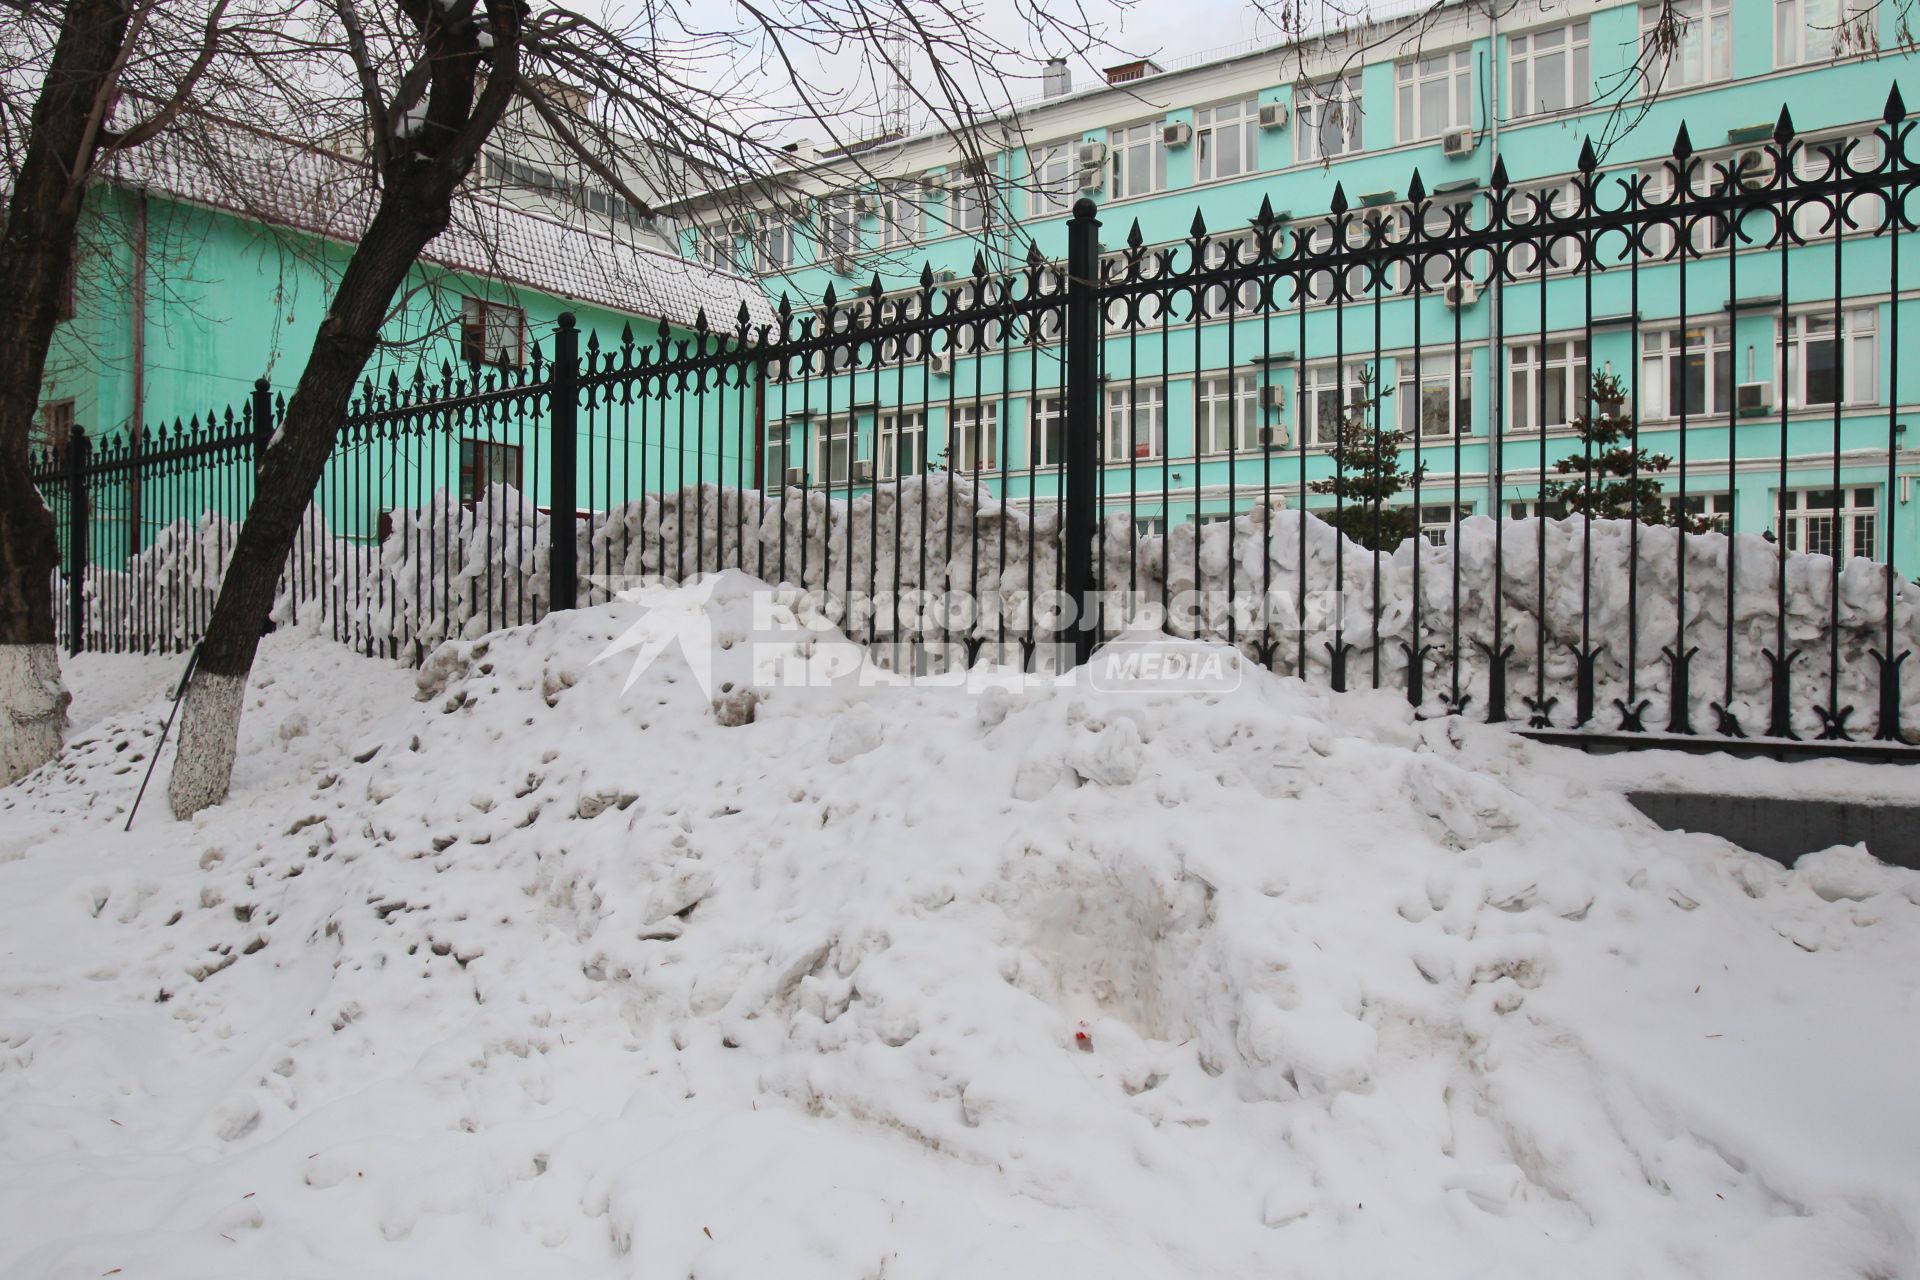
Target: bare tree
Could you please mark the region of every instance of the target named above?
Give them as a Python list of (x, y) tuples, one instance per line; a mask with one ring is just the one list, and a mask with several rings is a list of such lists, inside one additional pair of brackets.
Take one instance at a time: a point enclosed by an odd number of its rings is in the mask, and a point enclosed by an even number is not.
[[(53, 756), (60, 748), (68, 697), (61, 683), (54, 633), (51, 584), (59, 562), (54, 520), (28, 477), (28, 451), (37, 415), (37, 400), (72, 261), (77, 228), (88, 186), (104, 163), (165, 133), (209, 82), (225, 75), (228, 0), (201, 5), (147, 0), (72, 0), (65, 4), (8, 4), (8, 28), (0, 74), (0, 147), (10, 185), (0, 248), (0, 414), (0, 783), (10, 782)], [(273, 15), (263, 9), (255, 17), (271, 23)]]

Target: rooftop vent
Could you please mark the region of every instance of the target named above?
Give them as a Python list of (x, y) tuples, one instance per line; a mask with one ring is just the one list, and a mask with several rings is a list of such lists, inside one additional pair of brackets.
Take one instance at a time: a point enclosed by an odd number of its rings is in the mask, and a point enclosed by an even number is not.
[(1051, 99), (1064, 96), (1071, 91), (1071, 74), (1066, 58), (1055, 57), (1047, 60), (1042, 78), (1042, 99)]

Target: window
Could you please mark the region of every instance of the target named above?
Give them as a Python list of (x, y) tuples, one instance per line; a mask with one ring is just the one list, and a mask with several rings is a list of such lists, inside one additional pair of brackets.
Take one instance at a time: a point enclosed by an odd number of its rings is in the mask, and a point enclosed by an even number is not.
[(1471, 432), (1471, 360), (1463, 355), (1457, 370), (1452, 354), (1419, 359), (1404, 356), (1397, 361), (1399, 380), (1395, 396), (1400, 404), (1400, 429), (1411, 437), (1417, 431), (1422, 438), (1447, 437)]
[[(1242, 314), (1258, 310), (1261, 288), (1259, 280), (1248, 278), (1231, 287), (1224, 284), (1209, 285), (1202, 292), (1201, 316), (1224, 316), (1231, 312)], [(1203, 267), (1213, 271), (1227, 265), (1229, 245), (1226, 240), (1208, 241), (1203, 252)], [(1235, 262), (1242, 264), (1253, 262), (1258, 246), (1251, 241), (1242, 239)]]
[(961, 179), (949, 189), (949, 229), (965, 232), (979, 232), (985, 229), (989, 221), (989, 204), (991, 200), (991, 190), (985, 176), (974, 176)]
[(1655, 88), (1678, 88), (1727, 79), (1731, 74), (1731, 0), (1670, 0), (1641, 6), (1642, 37), (1649, 74)]
[(1293, 122), (1296, 160), (1302, 163), (1330, 159), (1359, 151), (1361, 147), (1361, 78), (1357, 73), (1296, 88)]
[(1029, 213), (1032, 218), (1069, 214), (1078, 193), (1076, 160), (1077, 145), (1062, 143), (1029, 153), (1032, 166), (1032, 186), (1029, 196)]
[(1728, 326), (1721, 324), (1678, 330), (1657, 331), (1644, 334), (1640, 393), (1643, 418), (1652, 419), (1683, 415), (1724, 415), (1732, 405), (1732, 365)]
[[(1548, 236), (1515, 241), (1507, 253), (1509, 271), (1516, 280), (1538, 275), (1542, 268), (1540, 245), (1545, 244), (1545, 272), (1554, 275), (1572, 269), (1580, 260), (1580, 243), (1576, 235)], [(1543, 230), (1551, 224), (1551, 219), (1570, 217), (1579, 207), (1579, 192), (1574, 182), (1569, 182), (1517, 192), (1508, 205), (1508, 218), (1512, 224), (1534, 224)]]
[(1528, 433), (1539, 429), (1564, 427), (1586, 412), (1588, 357), (1585, 341), (1555, 341), (1546, 343), (1517, 343), (1509, 345), (1509, 430)]
[(1683, 499), (1677, 494), (1670, 495), (1664, 501), (1670, 513), (1677, 517), (1683, 514), (1699, 519), (1704, 518), (1712, 530), (1724, 532), (1730, 527), (1733, 507), (1732, 494), (1727, 492), (1699, 493), (1689, 492)]
[(44, 403), (39, 408), (36, 425), (36, 442), (44, 447), (64, 448), (71, 436), (75, 421), (75, 400), (68, 398)]
[[(1422, 247), (1414, 250), (1412, 258), (1397, 264), (1401, 289), (1411, 291), (1414, 278), (1413, 273), (1417, 263), (1421, 280), (1428, 291), (1441, 291), (1459, 275), (1456, 256), (1446, 251)], [(1472, 230), (1472, 198), (1435, 201), (1426, 206), (1421, 222), (1425, 242), (1429, 243)], [(1410, 232), (1411, 210), (1403, 209), (1396, 216), (1402, 238)], [(1469, 252), (1464, 255), (1470, 279), (1476, 259), (1485, 260), (1480, 254)]]
[(1840, 336), (1836, 339), (1834, 315), (1830, 312), (1797, 315), (1790, 320), (1785, 363), (1785, 401), (1794, 408), (1837, 404), (1869, 404), (1877, 401), (1876, 312), (1875, 308), (1856, 308), (1845, 311)]
[(1871, 4), (1852, 0), (1776, 0), (1776, 65), (1783, 67), (1812, 62), (1825, 62), (1853, 53), (1876, 47), (1870, 24)]
[(1165, 391), (1156, 381), (1151, 384), (1109, 386), (1106, 393), (1106, 460), (1111, 461), (1163, 457), (1165, 446)]
[(1255, 172), (1259, 169), (1258, 152), (1258, 100), (1249, 100), (1198, 109), (1194, 119), (1195, 179), (1201, 182)]
[(733, 273), (739, 269), (735, 257), (735, 238), (731, 231), (720, 227), (701, 229), (697, 234), (698, 259), (705, 265), (715, 270)]
[(1029, 465), (1034, 467), (1057, 466), (1063, 464), (1066, 434), (1066, 399), (1060, 395), (1036, 396), (1031, 402), (1031, 429)]
[(860, 213), (852, 195), (840, 195), (821, 200), (822, 229), (822, 246), (826, 253), (833, 255), (848, 255), (857, 252), (860, 246)]
[(460, 443), (459, 493), (461, 502), (470, 504), (482, 498), (484, 490), (496, 485), (519, 489), (521, 481), (521, 451), (519, 447), (475, 438), (463, 438)]
[[(1304, 272), (1304, 290), (1308, 300), (1316, 302), (1332, 301), (1339, 292), (1349, 301), (1364, 298), (1368, 294), (1369, 270), (1362, 262), (1354, 261), (1339, 270), (1331, 266)], [(1309, 235), (1309, 255), (1332, 255), (1337, 247), (1337, 219), (1314, 225)], [(1345, 216), (1344, 239), (1347, 249), (1361, 249), (1370, 241), (1369, 225), (1377, 221), (1377, 214), (1364, 217), (1351, 214)], [(1336, 276), (1344, 278), (1343, 289), (1336, 289)]]
[(1418, 508), (1418, 517), (1420, 532), (1432, 546), (1447, 546), (1456, 523), (1472, 515), (1473, 503), (1463, 503), (1456, 507), (1450, 504), (1434, 505), (1423, 505)]
[[(1830, 137), (1810, 141), (1794, 155), (1794, 175), (1805, 181), (1818, 181), (1845, 176), (1835, 166), (1834, 155), (1842, 156), (1844, 165), (1857, 172), (1872, 173), (1882, 165), (1885, 153), (1883, 143), (1875, 133), (1850, 137)], [(1841, 234), (1872, 233), (1884, 224), (1887, 210), (1884, 194), (1864, 192), (1849, 197), (1844, 208), (1850, 221), (1839, 225)], [(1800, 201), (1794, 212), (1793, 229), (1801, 239), (1832, 238), (1837, 226), (1833, 210), (1820, 200)]]
[(489, 364), (511, 369), (519, 369), (524, 361), (525, 333), (525, 312), (521, 308), (470, 297), (463, 297), (461, 319), (461, 358), (469, 365)]
[(787, 448), (784, 429), (779, 429), (767, 440), (763, 457), (763, 490), (771, 495), (783, 492), (786, 482), (785, 476)]
[(1204, 454), (1222, 454), (1230, 451), (1257, 451), (1261, 448), (1263, 424), (1258, 376), (1250, 372), (1230, 376), (1222, 374), (1202, 377), (1199, 381), (1199, 451)]
[(1873, 557), (1876, 539), (1877, 493), (1875, 486), (1840, 490), (1826, 489), (1785, 490), (1779, 496), (1777, 532), (1789, 550), (1846, 558)]
[(897, 247), (918, 244), (925, 236), (925, 212), (920, 185), (916, 182), (901, 182), (890, 185), (882, 194), (881, 240), (884, 247)]
[[(1674, 219), (1686, 227), (1692, 254), (1704, 254), (1726, 246), (1728, 239), (1727, 221), (1697, 208), (1689, 209), (1683, 204), (1674, 209)], [(1674, 169), (1663, 163), (1648, 173), (1644, 188), (1644, 202), (1651, 209), (1671, 203), (1678, 188)], [(1672, 256), (1675, 250), (1675, 226), (1650, 223), (1645, 228), (1643, 261)], [(1703, 160), (1694, 166), (1688, 189), (1693, 200), (1709, 195), (1716, 179), (1712, 161)]]
[(918, 475), (925, 470), (926, 414), (922, 411), (887, 413), (879, 420), (879, 473), (882, 478), (892, 479)]
[[(1338, 442), (1343, 414), (1340, 389), (1336, 385), (1335, 365), (1332, 361), (1306, 366), (1299, 383), (1300, 421), (1304, 439), (1316, 446), (1332, 447)], [(1345, 412), (1359, 413), (1367, 397), (1372, 368), (1363, 362), (1350, 362), (1346, 365), (1345, 384)]]
[(1398, 88), (1398, 141), (1405, 142), (1438, 136), (1449, 129), (1471, 125), (1472, 51), (1464, 49), (1403, 61), (1395, 68)]
[(1110, 139), (1111, 193), (1115, 200), (1162, 191), (1166, 185), (1166, 159), (1161, 122), (1157, 120), (1112, 131)]
[(1593, 94), (1589, 66), (1589, 25), (1585, 21), (1510, 37), (1508, 55), (1509, 76), (1508, 115), (1513, 118), (1564, 111), (1587, 104)]
[(814, 425), (813, 449), (809, 470), (812, 481), (827, 486), (847, 481), (851, 472), (851, 424), (847, 418), (822, 420)]
[(993, 469), (997, 464), (998, 406), (996, 402), (976, 403), (957, 405), (952, 411), (949, 447), (949, 460), (952, 471), (973, 472)]
[(1508, 518), (1515, 520), (1542, 518), (1552, 520), (1560, 520), (1568, 517), (1568, 509), (1564, 499), (1556, 498), (1543, 503), (1537, 500), (1515, 501), (1508, 503)]
[(769, 218), (761, 226), (762, 269), (766, 271), (783, 271), (790, 268), (793, 262), (793, 235), (791, 226), (785, 219)]

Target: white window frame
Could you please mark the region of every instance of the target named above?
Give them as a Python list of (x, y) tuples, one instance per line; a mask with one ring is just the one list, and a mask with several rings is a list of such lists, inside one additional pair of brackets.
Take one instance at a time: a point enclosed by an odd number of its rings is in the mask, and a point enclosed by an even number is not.
[(1338, 430), (1346, 409), (1350, 409), (1367, 396), (1370, 367), (1368, 362), (1351, 360), (1346, 363), (1344, 403), (1340, 400), (1333, 385), (1335, 362), (1330, 360), (1307, 364), (1299, 375), (1296, 388), (1297, 418), (1304, 441), (1312, 446), (1330, 448), (1338, 444)]
[[(1507, 431), (1511, 434), (1532, 434), (1544, 425), (1547, 431), (1566, 428), (1586, 411), (1589, 356), (1585, 339), (1549, 339), (1545, 344), (1545, 361), (1540, 360), (1541, 343), (1537, 340), (1510, 340), (1507, 345), (1507, 365), (1509, 389)], [(1558, 395), (1545, 385), (1558, 380)]]
[[(1311, 303), (1331, 303), (1335, 297), (1336, 273), (1330, 268), (1309, 269), (1305, 274), (1303, 287), (1307, 301)], [(1346, 302), (1358, 305), (1371, 297), (1366, 288), (1370, 273), (1364, 264), (1356, 262), (1346, 268)], [(1338, 223), (1336, 219), (1324, 219), (1309, 228), (1309, 248), (1311, 253), (1324, 254), (1333, 250)], [(1366, 246), (1369, 238), (1369, 216), (1350, 213), (1346, 215), (1345, 236), (1348, 247), (1357, 249)]]
[(1246, 176), (1260, 171), (1259, 154), (1258, 99), (1251, 98), (1203, 107), (1195, 110), (1193, 126), (1194, 181), (1199, 182)]
[(1683, 499), (1677, 492), (1665, 495), (1663, 500), (1669, 512), (1675, 516), (1684, 514), (1697, 518), (1704, 517), (1710, 520), (1715, 530), (1724, 532), (1730, 527), (1733, 514), (1733, 495), (1729, 490), (1698, 492), (1689, 491)]
[[(1357, 72), (1295, 87), (1292, 128), (1295, 160), (1302, 163), (1330, 160), (1359, 152), (1362, 148), (1362, 127), (1363, 107), (1361, 77)], [(1325, 145), (1331, 139), (1339, 144), (1334, 150)]]
[[(1456, 195), (1429, 201), (1422, 219), (1428, 238), (1444, 237), (1452, 231), (1454, 210), (1464, 208), (1468, 211), (1462, 225), (1469, 230), (1473, 229), (1473, 205), (1475, 197), (1471, 195)], [(1437, 294), (1453, 281), (1454, 261), (1445, 254), (1433, 253), (1420, 266), (1429, 293)], [(1414, 282), (1415, 261), (1410, 257), (1399, 262), (1389, 276), (1397, 272), (1401, 291), (1412, 292)], [(1412, 226), (1412, 209), (1403, 207), (1393, 215), (1399, 237), (1404, 240), (1410, 235)], [(1479, 254), (1471, 252), (1465, 256), (1470, 271)], [(1365, 270), (1360, 269), (1361, 278), (1365, 279)], [(1359, 243), (1366, 243), (1363, 236)]]
[(788, 431), (786, 425), (778, 425), (769, 431), (762, 456), (763, 476), (762, 491), (769, 494), (778, 494), (784, 490), (788, 447)]
[(808, 464), (810, 480), (823, 486), (847, 483), (851, 477), (855, 434), (851, 419), (846, 417), (816, 419), (808, 425), (812, 436)]
[(1218, 373), (1200, 375), (1197, 383), (1196, 446), (1199, 456), (1229, 454), (1229, 437), (1233, 435), (1232, 452), (1257, 452), (1261, 450), (1261, 428), (1265, 425), (1261, 405), (1260, 378), (1256, 372)]
[(885, 248), (909, 247), (920, 243), (926, 235), (926, 215), (923, 187), (916, 181), (902, 181), (888, 184), (880, 193), (881, 213), (881, 245)]
[(1120, 382), (1107, 386), (1105, 396), (1105, 429), (1103, 435), (1103, 454), (1107, 463), (1124, 463), (1130, 460), (1158, 459), (1165, 455), (1167, 426), (1166, 389), (1158, 378), (1133, 384)]
[[(1692, 217), (1687, 229), (1693, 253), (1703, 255), (1723, 249), (1728, 242), (1729, 232), (1726, 222), (1703, 211), (1677, 214), (1675, 218)], [(1669, 204), (1678, 188), (1675, 171), (1665, 163), (1658, 163), (1646, 172), (1643, 196), (1646, 207), (1653, 208)], [(1661, 224), (1648, 224), (1645, 235), (1646, 251), (1640, 261), (1659, 260), (1673, 254), (1679, 227)], [(1688, 179), (1695, 199), (1712, 194), (1711, 184), (1716, 181), (1715, 158), (1702, 158), (1696, 162)]]
[[(1036, 394), (1029, 399), (1029, 422), (1028, 459), (1030, 468), (1063, 466), (1067, 417), (1067, 401), (1064, 392)], [(1058, 454), (1048, 444), (1057, 438), (1059, 447)]]
[(792, 268), (793, 263), (794, 234), (791, 223), (784, 219), (775, 217), (764, 220), (761, 226), (759, 235), (762, 269), (769, 272), (782, 271)]
[(1159, 193), (1167, 189), (1167, 162), (1162, 120), (1157, 119), (1109, 130), (1109, 193), (1112, 201)]
[[(1473, 352), (1462, 350), (1457, 365), (1452, 351), (1420, 358), (1405, 354), (1396, 359), (1396, 387), (1394, 392), (1400, 428), (1410, 442), (1418, 434), (1421, 439), (1452, 439), (1455, 435), (1466, 437), (1472, 435), (1472, 394)], [(1435, 390), (1444, 392), (1446, 410), (1444, 422), (1426, 413), (1428, 393)]]
[(1509, 36), (1507, 115), (1512, 119), (1551, 115), (1579, 109), (1589, 103), (1593, 95), (1591, 70), (1589, 22), (1583, 20), (1555, 27), (1551, 27)]
[[(1206, 285), (1202, 295), (1202, 313), (1210, 318), (1228, 315), (1230, 301), (1232, 313), (1243, 316), (1258, 312), (1261, 287), (1259, 280), (1249, 278), (1230, 288), (1224, 284)], [(1202, 255), (1204, 270), (1218, 270), (1227, 264), (1228, 245), (1225, 240), (1209, 240)], [(1243, 239), (1239, 252), (1239, 262), (1246, 263), (1253, 259), (1254, 245)]]
[[(1857, 171), (1870, 172), (1883, 163), (1884, 144), (1877, 134), (1869, 132), (1863, 135), (1839, 135), (1807, 139), (1795, 156), (1794, 171), (1803, 180), (1818, 181), (1832, 172), (1825, 148), (1837, 148), (1845, 152), (1848, 141), (1854, 144), (1846, 163)], [(1842, 235), (1871, 234), (1885, 221), (1885, 197), (1874, 193), (1858, 193), (1848, 200), (1846, 211), (1852, 223), (1841, 223)], [(1793, 215), (1794, 232), (1806, 241), (1833, 240), (1836, 214), (1824, 202), (1809, 200), (1801, 203)]]
[(948, 223), (949, 231), (967, 234), (983, 234), (991, 223), (991, 206), (993, 198), (992, 178), (986, 173), (957, 173), (947, 189)]
[(819, 205), (821, 225), (820, 242), (824, 256), (854, 255), (859, 253), (861, 246), (860, 212), (851, 193), (821, 198)]
[(948, 413), (948, 466), (954, 473), (990, 472), (998, 466), (999, 432), (999, 406), (997, 400), (955, 404)]
[(1775, 67), (1782, 68), (1830, 62), (1850, 54), (1879, 48), (1871, 23), (1872, 5), (1858, 0), (1775, 0)]
[(699, 228), (696, 232), (696, 258), (704, 265), (716, 270), (731, 272), (738, 272), (734, 232), (723, 225)]
[[(1656, 0), (1641, 7), (1641, 37), (1649, 92), (1677, 89), (1719, 82), (1732, 78), (1732, 0)], [(1680, 27), (1677, 44), (1662, 56), (1649, 45), (1665, 13), (1669, 10)]]
[[(462, 294), (461, 300), (460, 337), (462, 362), (516, 370), (525, 366), (527, 317), (524, 307)], [(469, 345), (478, 333), (479, 360), (469, 358)]]
[(1456, 524), (1472, 516), (1474, 509), (1473, 502), (1461, 502), (1457, 507), (1451, 503), (1434, 504), (1424, 503), (1417, 508), (1416, 516), (1420, 533), (1432, 546), (1446, 546)]
[(1834, 400), (1809, 400), (1806, 393), (1807, 346), (1818, 343), (1835, 343), (1842, 389), (1842, 406), (1870, 405), (1878, 403), (1879, 352), (1877, 306), (1844, 308), (1837, 340), (1832, 330), (1834, 316), (1830, 307), (1800, 313), (1789, 317), (1781, 380), (1775, 383), (1789, 408), (1833, 408)]
[[(1570, 234), (1515, 241), (1508, 252), (1509, 267), (1516, 280), (1538, 279), (1540, 272), (1539, 246), (1544, 240), (1548, 250), (1546, 274), (1551, 276), (1573, 271), (1580, 260), (1580, 245), (1578, 237)], [(1576, 182), (1570, 179), (1563, 182), (1528, 188), (1516, 193), (1508, 205), (1510, 217), (1517, 221), (1539, 219), (1543, 213), (1566, 217), (1579, 207), (1579, 191)], [(1544, 200), (1546, 209), (1539, 207)]]
[[(922, 473), (926, 466), (926, 412), (922, 410), (899, 410), (881, 414), (876, 425), (879, 445), (876, 471), (880, 479), (896, 479)], [(904, 443), (914, 464), (911, 470), (899, 470), (900, 451)]]
[[(1688, 418), (1725, 417), (1732, 405), (1721, 400), (1717, 370), (1724, 359), (1726, 395), (1731, 396), (1735, 387), (1730, 326), (1723, 322), (1691, 325), (1685, 331), (1672, 326), (1643, 331), (1637, 390), (1639, 394), (1642, 422), (1680, 417), (1672, 396), (1675, 363), (1684, 368), (1689, 353), (1697, 351), (1703, 354), (1701, 408), (1688, 410)], [(1696, 342), (1687, 335), (1702, 335)]]
[(1069, 141), (1029, 150), (1031, 170), (1028, 203), (1029, 218), (1068, 216), (1079, 195), (1077, 152), (1079, 143)]
[[(1832, 536), (1837, 534), (1841, 559), (1874, 557), (1878, 537), (1880, 492), (1877, 485), (1848, 485), (1837, 493), (1829, 487), (1815, 486), (1793, 488), (1775, 493), (1775, 533), (1789, 550), (1832, 555)], [(1824, 550), (1812, 547), (1815, 520), (1835, 520)], [(1809, 501), (1817, 495), (1827, 495), (1830, 503), (1836, 496), (1842, 504), (1836, 509), (1833, 505), (1811, 506)]]
[[(1473, 58), (1470, 47), (1404, 59), (1396, 64), (1397, 140), (1403, 143), (1438, 137), (1452, 128), (1471, 126), (1473, 105), (1472, 86)], [(1428, 102), (1430, 88), (1440, 86), (1439, 102)]]

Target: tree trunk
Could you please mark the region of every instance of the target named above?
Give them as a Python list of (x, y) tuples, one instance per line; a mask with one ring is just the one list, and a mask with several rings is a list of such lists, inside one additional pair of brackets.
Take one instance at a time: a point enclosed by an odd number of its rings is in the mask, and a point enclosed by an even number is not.
[(184, 703), (177, 758), (169, 786), (170, 805), (182, 819), (225, 799), (229, 789), (246, 683), (292, 544), (336, 440), (338, 429), (396, 292), (422, 250), (450, 221), (452, 184), (423, 173), (420, 180), (384, 187), (378, 208), (349, 263), (281, 423), (260, 464), (253, 504), (235, 544)]
[(131, 10), (130, 0), (76, 0), (68, 5), (51, 64), (33, 109), (27, 145), (0, 239), (0, 417), (0, 786), (11, 782), (49, 760), (60, 748), (68, 696), (61, 684), (54, 626), (52, 579), (59, 563), (54, 517), (30, 480), (28, 453), (46, 361), (73, 252), (79, 215), (96, 145), (94, 113), (124, 43)]

